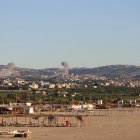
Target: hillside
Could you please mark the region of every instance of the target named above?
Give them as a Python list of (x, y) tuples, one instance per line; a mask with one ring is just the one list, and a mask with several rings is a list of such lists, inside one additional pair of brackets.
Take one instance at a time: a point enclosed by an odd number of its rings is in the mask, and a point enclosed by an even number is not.
[[(94, 68), (71, 68), (69, 71), (70, 74), (92, 74), (100, 76), (104, 76), (110, 78), (140, 78), (140, 68), (139, 66), (129, 65), (108, 65), (110, 66), (105, 66)], [(43, 75), (55, 75), (61, 73), (62, 73), (62, 69), (56, 68), (41, 69), (37, 69), (19, 68), (16, 67), (11, 69), (5, 69), (8, 67), (5, 65), (0, 65), (0, 70), (1, 78), (4, 74), (4, 77), (12, 76), (23, 77), (21, 78), (30, 77), (41, 77)]]
[(115, 77), (119, 77), (117, 78), (121, 77), (123, 78), (124, 76), (124, 78), (127, 77), (125, 78), (129, 77), (127, 78), (136, 77), (138, 75), (140, 75), (140, 68), (139, 66), (127, 65), (108, 65), (110, 66), (105, 66), (94, 68), (81, 68), (71, 69), (71, 71), (69, 72), (76, 74), (93, 74), (101, 76), (112, 77), (112, 78)]

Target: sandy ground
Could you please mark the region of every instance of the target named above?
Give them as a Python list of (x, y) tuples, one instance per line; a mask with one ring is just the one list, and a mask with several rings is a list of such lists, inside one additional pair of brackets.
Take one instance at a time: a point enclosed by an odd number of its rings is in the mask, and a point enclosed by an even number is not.
[[(39, 128), (33, 127), (29, 128), (32, 132), (32, 138), (29, 139), (38, 140), (63, 140), (139, 140), (140, 138), (140, 112), (138, 111), (137, 111), (132, 114), (121, 116), (93, 116), (91, 121), (91, 125), (86, 124), (86, 126), (84, 127), (37, 127)], [(5, 127), (1, 127), (0, 130), (12, 130), (16, 129), (20, 130), (27, 130), (28, 128), (15, 128), (9, 127), (11, 128)], [(2, 140), (5, 140), (10, 139), (8, 138), (2, 138)], [(16, 139), (24, 139), (22, 138), (17, 138)], [(15, 138), (9, 138), (12, 139), (14, 139), (15, 140)]]

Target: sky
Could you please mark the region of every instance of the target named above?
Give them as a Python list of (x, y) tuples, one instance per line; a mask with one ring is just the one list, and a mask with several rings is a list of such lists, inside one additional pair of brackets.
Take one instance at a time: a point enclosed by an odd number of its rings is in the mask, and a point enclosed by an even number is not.
[(140, 47), (140, 0), (0, 0), (0, 64), (4, 65), (10, 62), (15, 63), (19, 67), (34, 68), (41, 69), (39, 68), (61, 67), (61, 61), (67, 61), (70, 67), (94, 67), (119, 64), (140, 65), (139, 57)]

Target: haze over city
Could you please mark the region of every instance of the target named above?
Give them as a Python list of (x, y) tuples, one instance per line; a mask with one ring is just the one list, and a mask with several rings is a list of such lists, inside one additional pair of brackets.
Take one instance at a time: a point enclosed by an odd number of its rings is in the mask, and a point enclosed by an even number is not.
[(19, 67), (39, 68), (54, 67), (61, 67), (61, 62), (64, 61), (69, 62), (69, 67), (94, 67), (113, 64), (123, 64), (140, 65), (139, 61), (140, 43), (139, 35), (140, 33), (140, 0), (99, 0), (101, 1), (93, 0), (71, 0), (67, 1), (63, 0), (26, 0), (22, 1), (16, 0), (13, 1), (9, 0), (0, 0), (0, 45), (1, 55), (0, 64), (7, 64), (10, 62), (14, 62)]

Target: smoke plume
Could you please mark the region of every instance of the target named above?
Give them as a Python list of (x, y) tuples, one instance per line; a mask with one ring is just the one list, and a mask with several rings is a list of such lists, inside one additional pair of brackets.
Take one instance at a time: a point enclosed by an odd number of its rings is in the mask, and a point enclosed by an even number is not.
[(68, 73), (68, 69), (69, 65), (68, 62), (64, 61), (62, 61), (61, 64), (64, 68), (64, 74), (67, 75)]
[(9, 63), (1, 70), (0, 71), (0, 77), (5, 77), (9, 76), (14, 73), (15, 65), (14, 63)]

